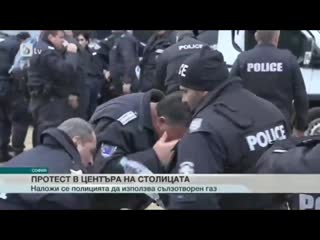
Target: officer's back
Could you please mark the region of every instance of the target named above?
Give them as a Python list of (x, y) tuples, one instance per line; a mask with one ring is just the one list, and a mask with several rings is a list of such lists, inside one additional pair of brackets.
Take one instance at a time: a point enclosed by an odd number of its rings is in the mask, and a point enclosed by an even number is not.
[(132, 85), (136, 80), (137, 76), (135, 70), (139, 63), (139, 43), (136, 38), (129, 33), (125, 31), (116, 31), (113, 33), (115, 36), (115, 41), (113, 46), (109, 53), (109, 69), (111, 78), (114, 83), (117, 95), (121, 95), (123, 92), (123, 85), (126, 84)]
[(303, 133), (307, 125), (307, 119), (308, 101), (304, 81), (299, 66), (295, 57), (287, 50), (281, 50), (276, 47), (279, 37), (279, 31), (259, 31), (255, 34), (258, 41), (258, 45), (254, 49), (241, 53), (238, 57), (231, 71), (231, 75), (235, 76), (239, 76), (243, 79), (245, 87), (257, 95), (271, 102), (279, 108), (285, 116), (288, 122), (290, 122), (293, 114), (293, 106), (292, 102), (294, 102), (296, 113), (296, 119), (295, 128)]
[[(288, 138), (288, 128), (282, 114), (274, 105), (243, 88), (240, 78), (228, 78), (228, 70), (223, 58), (222, 54), (205, 46), (201, 50), (185, 60), (182, 65), (181, 78), (181, 84), (184, 94), (183, 99), (194, 112), (193, 120), (190, 125), (188, 134), (183, 137), (178, 146), (177, 155), (177, 164), (173, 172), (187, 174), (191, 172), (196, 174), (239, 173), (254, 173), (253, 169), (260, 156), (268, 147), (272, 141)], [(171, 197), (169, 208), (178, 209), (251, 209), (270, 208), (274, 207), (267, 197), (263, 196), (234, 194), (219, 195), (215, 194), (184, 195), (178, 194)]]
[(220, 31), (214, 30), (199, 30), (199, 34), (197, 35), (197, 39), (207, 44), (212, 48), (215, 49), (216, 46), (218, 42), (218, 32)]
[(157, 62), (156, 77), (152, 87), (162, 90), (168, 94), (169, 93), (179, 90), (179, 86), (180, 84), (178, 75), (180, 64), (181, 66), (182, 61), (200, 49), (206, 44), (194, 38), (192, 31), (177, 31), (178, 42), (169, 47), (158, 57)]
[(0, 69), (0, 78), (3, 78), (8, 79), (9, 75), (8, 71), (12, 65), (14, 61), (15, 56), (19, 49), (20, 43), (20, 42), (16, 36), (11, 36), (9, 37), (0, 39), (0, 60), (1, 64)]
[[(258, 173), (269, 174), (320, 174), (320, 168), (319, 156), (320, 152), (320, 136), (309, 136), (302, 138), (291, 138), (275, 143), (269, 150), (265, 152), (256, 164), (256, 170)], [(320, 210), (320, 203), (319, 205), (320, 194), (304, 193), (302, 194), (287, 194), (280, 198), (279, 198), (279, 194), (274, 194), (274, 197), (289, 203), (290, 208), (294, 210)]]
[[(83, 120), (77, 118), (73, 118), (66, 121), (57, 128), (51, 128), (42, 133), (42, 138), (41, 145), (34, 148), (19, 155), (3, 165), (2, 167), (24, 167), (35, 168), (33, 167), (47, 168), (49, 174), (70, 174), (74, 172), (86, 172), (86, 167), (93, 162), (93, 157), (91, 152), (95, 150), (95, 146), (96, 142), (93, 130), (89, 124)], [(38, 209), (87, 209), (91, 206), (87, 195), (59, 194), (38, 193), (36, 194), (6, 194), (6, 199), (0, 199), (0, 209), (23, 209), (27, 210)], [(75, 137), (81, 139), (82, 143), (75, 141)], [(81, 152), (77, 151), (79, 147), (83, 148)]]
[(141, 62), (140, 63), (141, 73), (140, 71), (139, 88), (140, 91), (145, 92), (153, 88), (154, 80), (156, 77), (157, 58), (163, 53), (166, 48), (177, 42), (176, 31), (162, 30), (156, 32), (149, 38), (146, 46), (145, 46)]

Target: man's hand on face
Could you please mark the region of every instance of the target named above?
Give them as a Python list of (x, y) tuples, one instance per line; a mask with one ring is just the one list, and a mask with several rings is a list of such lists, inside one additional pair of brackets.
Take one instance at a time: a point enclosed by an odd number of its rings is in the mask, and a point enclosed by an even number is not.
[(73, 53), (77, 53), (78, 48), (77, 47), (75, 44), (71, 43), (70, 42), (67, 46), (66, 51), (67, 49), (67, 52)]
[(174, 153), (173, 150), (176, 145), (179, 141), (181, 139), (178, 139), (166, 142), (168, 137), (166, 132), (164, 132), (164, 133), (161, 137), (156, 143), (153, 147), (153, 148), (156, 153), (158, 157), (158, 158), (163, 166), (166, 167), (169, 165), (172, 159)]

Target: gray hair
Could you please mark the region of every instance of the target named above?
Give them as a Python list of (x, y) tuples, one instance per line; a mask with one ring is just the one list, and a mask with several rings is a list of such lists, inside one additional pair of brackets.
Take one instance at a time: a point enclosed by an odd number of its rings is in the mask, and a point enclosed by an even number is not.
[(264, 43), (271, 43), (274, 37), (280, 34), (280, 30), (257, 30), (255, 34), (256, 36), (256, 40), (261, 42)]
[(79, 118), (71, 118), (61, 123), (58, 127), (58, 129), (66, 133), (71, 139), (77, 136), (83, 141), (92, 141), (94, 133), (94, 131), (91, 125), (92, 124), (90, 124), (84, 120)]

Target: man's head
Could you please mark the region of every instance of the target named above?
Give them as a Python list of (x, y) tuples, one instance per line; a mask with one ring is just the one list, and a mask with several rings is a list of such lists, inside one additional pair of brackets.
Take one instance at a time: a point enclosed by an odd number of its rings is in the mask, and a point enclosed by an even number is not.
[(29, 33), (27, 32), (21, 32), (16, 35), (16, 36), (19, 41), (22, 42), (31, 37)]
[(62, 30), (47, 30), (43, 32), (42, 38), (45, 40), (50, 42), (56, 49), (60, 50), (64, 48), (64, 46), (63, 44), (65, 40), (64, 35), (64, 31)]
[(81, 158), (82, 164), (86, 167), (93, 165), (94, 157), (96, 150), (96, 136), (92, 127), (89, 123), (79, 118), (72, 118), (65, 121), (60, 125), (58, 126), (58, 130), (59, 129), (66, 133), (72, 140), (79, 153)]
[(80, 47), (86, 48), (89, 44), (90, 34), (87, 32), (81, 32), (77, 35), (77, 39), (78, 43), (82, 46)]
[(192, 37), (194, 37), (195, 36), (193, 30), (176, 30), (175, 33), (176, 31), (177, 41), (178, 41), (182, 40), (185, 36)]
[(257, 30), (255, 34), (255, 38), (259, 45), (260, 44), (272, 44), (277, 47), (278, 45), (280, 34), (280, 30)]
[(182, 92), (176, 92), (170, 94), (166, 96), (158, 103), (151, 103), (151, 108), (152, 114), (153, 124), (159, 138), (166, 131), (168, 136), (168, 141), (175, 139), (178, 139), (182, 137), (186, 131), (189, 125), (191, 118), (191, 114), (188, 106), (182, 103)]
[(203, 48), (186, 59), (181, 65), (179, 69), (179, 75), (181, 86), (180, 87), (183, 93), (182, 100), (185, 104), (186, 102), (192, 111), (193, 111), (197, 108), (207, 95), (211, 91), (227, 80), (229, 74), (227, 66), (221, 53), (217, 51), (212, 49), (208, 46), (204, 46)]

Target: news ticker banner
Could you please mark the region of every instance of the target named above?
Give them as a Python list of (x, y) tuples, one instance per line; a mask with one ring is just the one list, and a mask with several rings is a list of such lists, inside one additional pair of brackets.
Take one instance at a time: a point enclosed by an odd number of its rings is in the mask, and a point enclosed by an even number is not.
[(71, 171), (71, 174), (42, 174), (49, 171), (46, 169), (36, 168), (32, 169), (22, 168), (17, 169), (11, 168), (0, 168), (0, 193), (111, 193), (143, 193), (147, 194), (158, 193), (320, 193), (320, 175), (316, 174), (311, 174), (307, 175), (301, 174), (287, 174), (283, 175), (277, 174), (200, 174), (182, 175), (184, 174), (123, 174), (119, 175), (109, 174), (84, 174), (80, 171)]

